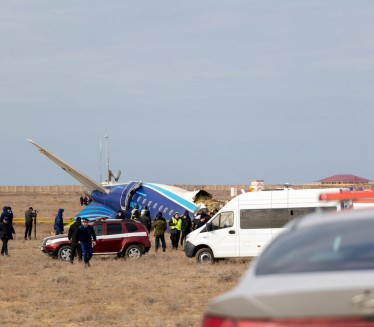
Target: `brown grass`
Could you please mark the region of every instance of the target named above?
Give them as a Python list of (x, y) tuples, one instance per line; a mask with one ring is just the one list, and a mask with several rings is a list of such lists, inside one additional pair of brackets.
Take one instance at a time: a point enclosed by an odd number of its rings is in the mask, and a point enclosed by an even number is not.
[(232, 288), (238, 281), (248, 266), (248, 261), (238, 260), (225, 260), (212, 265), (198, 265), (194, 259), (187, 258), (182, 250), (172, 250), (169, 241), (166, 253), (159, 252), (156, 254), (153, 247), (150, 252), (136, 261), (128, 261), (111, 256), (95, 256), (91, 261), (92, 268), (84, 269), (83, 264), (77, 262), (73, 265), (50, 258), (39, 250), (43, 238), (50, 235), (51, 226), (42, 223), (37, 226), (37, 240), (23, 241), (24, 224), (15, 224), (18, 239), (9, 242), (10, 257), (0, 256), (0, 320), (3, 326), (110, 326), (178, 326), (183, 327), (200, 326), (204, 309), (211, 298)]

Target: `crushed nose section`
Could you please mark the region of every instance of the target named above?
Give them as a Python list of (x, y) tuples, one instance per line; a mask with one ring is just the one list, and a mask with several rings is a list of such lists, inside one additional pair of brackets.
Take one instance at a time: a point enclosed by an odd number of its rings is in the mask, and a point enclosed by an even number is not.
[(196, 193), (194, 201), (196, 204), (200, 200), (212, 199), (213, 198), (211, 194), (204, 190), (200, 190)]

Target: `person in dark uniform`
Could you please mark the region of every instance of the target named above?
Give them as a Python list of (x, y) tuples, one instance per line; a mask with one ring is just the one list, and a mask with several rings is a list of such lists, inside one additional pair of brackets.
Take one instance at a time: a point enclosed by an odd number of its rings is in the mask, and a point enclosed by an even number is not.
[(113, 219), (121, 219), (121, 220), (125, 219), (125, 216), (122, 210), (118, 210), (117, 213), (116, 217)]
[(71, 250), (70, 263), (72, 263), (73, 265), (75, 255), (77, 251), (78, 257), (78, 261), (82, 261), (82, 250), (80, 244), (78, 243), (77, 236), (77, 232), (78, 228), (82, 225), (81, 221), (81, 217), (77, 217), (75, 222), (70, 226), (68, 233), (68, 238), (71, 243)]
[(29, 240), (31, 240), (31, 236), (33, 224), (33, 222), (37, 215), (37, 210), (33, 211), (33, 209), (32, 207), (28, 207), (30, 208), (26, 211), (25, 212), (25, 240), (27, 240), (27, 236)]
[(82, 225), (78, 227), (77, 234), (77, 238), (78, 242), (81, 246), (85, 265), (85, 269), (86, 267), (90, 267), (90, 263), (89, 262), (92, 257), (92, 246), (96, 246), (96, 235), (93, 227), (89, 225), (88, 224), (88, 219), (83, 217), (82, 221)]
[(4, 221), (0, 223), (0, 239), (2, 240), (2, 244), (1, 255), (9, 255), (8, 252), (8, 240), (13, 238), (13, 234), (15, 239), (16, 234), (14, 229), (12, 225), (9, 221), (9, 219), (10, 218), (6, 217), (2, 220)]
[(183, 246), (183, 240), (185, 240), (188, 234), (191, 232), (192, 224), (189, 214), (190, 213), (186, 210), (182, 217), (182, 221), (181, 232), (182, 233), (181, 240), (181, 246)]
[[(141, 211), (140, 221), (147, 230), (149, 233), (151, 229), (151, 224), (152, 224), (150, 216), (150, 211), (147, 209)], [(145, 208), (147, 208), (146, 206)]]

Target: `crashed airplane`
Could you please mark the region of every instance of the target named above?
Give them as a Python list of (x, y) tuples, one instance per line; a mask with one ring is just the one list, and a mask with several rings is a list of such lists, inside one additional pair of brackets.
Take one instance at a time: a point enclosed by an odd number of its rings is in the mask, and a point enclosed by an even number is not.
[(149, 209), (152, 220), (158, 212), (162, 212), (164, 219), (169, 220), (177, 212), (182, 215), (186, 209), (191, 215), (201, 207), (194, 202), (200, 194), (206, 195), (206, 191), (189, 191), (176, 187), (168, 185), (151, 183), (147, 183), (139, 181), (131, 181), (123, 183), (116, 183), (105, 185), (100, 184), (94, 181), (33, 141), (28, 139), (28, 141), (37, 147), (39, 151), (59, 166), (84, 186), (85, 186), (85, 192), (93, 201), (75, 216), (77, 216), (91, 220), (101, 217), (114, 218), (117, 214), (117, 210), (122, 210), (127, 218), (130, 218), (131, 212), (135, 205), (138, 205), (140, 210), (146, 205)]

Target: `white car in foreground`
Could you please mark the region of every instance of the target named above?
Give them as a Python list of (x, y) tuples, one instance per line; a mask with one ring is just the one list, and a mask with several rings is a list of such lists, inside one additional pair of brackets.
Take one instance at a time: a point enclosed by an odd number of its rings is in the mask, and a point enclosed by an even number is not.
[(203, 322), (203, 327), (245, 327), (316, 326), (320, 327), (331, 326), (374, 326), (374, 210), (349, 210), (345, 212), (308, 215), (290, 222), (285, 229), (264, 251), (252, 264), (239, 284), (232, 290), (212, 300), (208, 305)]

